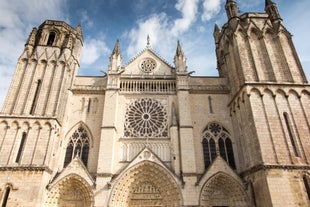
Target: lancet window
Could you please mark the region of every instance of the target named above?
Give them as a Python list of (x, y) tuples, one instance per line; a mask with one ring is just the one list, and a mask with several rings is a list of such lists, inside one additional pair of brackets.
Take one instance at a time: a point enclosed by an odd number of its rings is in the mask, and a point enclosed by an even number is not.
[(85, 166), (87, 166), (89, 150), (90, 140), (89, 142), (89, 137), (87, 132), (83, 126), (79, 126), (73, 133), (71, 136), (67, 145), (66, 153), (65, 158), (64, 167), (66, 167), (71, 161), (74, 157), (78, 156), (82, 161)]
[(22, 154), (25, 146), (27, 135), (27, 133), (25, 132), (23, 132), (22, 135), (18, 151), (15, 161), (17, 163), (19, 163), (21, 160)]
[(308, 179), (306, 175), (304, 176), (303, 177), (304, 185), (307, 193), (308, 199), (309, 201), (310, 199), (310, 186), (309, 177)]
[(236, 169), (233, 150), (233, 145), (230, 136), (229, 132), (224, 127), (217, 123), (213, 122), (209, 124), (208, 124), (205, 130), (204, 130), (202, 142), (205, 167), (206, 170), (208, 168), (218, 155), (219, 155), (234, 169)]
[(47, 43), (48, 46), (52, 46), (55, 40), (56, 35), (55, 32), (50, 32)]
[(295, 156), (298, 157), (300, 156), (298, 151), (296, 139), (293, 133), (293, 130), (292, 125), (289, 118), (288, 114), (285, 111), (283, 114), (288, 133), (291, 143), (294, 153)]
[(6, 207), (7, 205), (7, 203), (11, 189), (11, 187), (10, 186), (6, 186), (4, 192), (3, 191), (3, 196), (2, 200), (1, 207)]

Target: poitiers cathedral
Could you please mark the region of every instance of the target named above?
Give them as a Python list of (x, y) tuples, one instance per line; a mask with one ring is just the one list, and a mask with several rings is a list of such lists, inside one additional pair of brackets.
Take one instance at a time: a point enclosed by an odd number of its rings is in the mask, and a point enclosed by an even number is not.
[(225, 7), (228, 19), (222, 28), (215, 26), (214, 35), (219, 77), (194, 77), (187, 71), (186, 58), (180, 43), (176, 43), (176, 51), (173, 66), (164, 60), (148, 45), (127, 64), (123, 65), (120, 46), (118, 40), (110, 57), (110, 63), (107, 73), (101, 76), (79, 76), (80, 58), (83, 42), (81, 27), (73, 28), (64, 22), (48, 20), (32, 30), (19, 59), (0, 117), (0, 201), (2, 207), (175, 207), (305, 207), (310, 206), (310, 88), (292, 41), (292, 36), (285, 28), (275, 3), (270, 0), (266, 0), (265, 13), (247, 13), (239, 15), (235, 0), (227, 0)]

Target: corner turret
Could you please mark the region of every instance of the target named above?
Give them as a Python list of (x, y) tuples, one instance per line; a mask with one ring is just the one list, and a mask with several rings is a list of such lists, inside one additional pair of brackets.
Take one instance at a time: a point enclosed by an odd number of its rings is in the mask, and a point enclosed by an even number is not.
[(238, 17), (238, 10), (237, 3), (233, 0), (227, 0), (226, 3), (225, 7), (228, 19), (229, 20), (233, 18)]
[(268, 14), (271, 21), (272, 22), (282, 21), (282, 20), (279, 13), (276, 3), (275, 3), (271, 0), (266, 0), (265, 3), (265, 10), (267, 14)]

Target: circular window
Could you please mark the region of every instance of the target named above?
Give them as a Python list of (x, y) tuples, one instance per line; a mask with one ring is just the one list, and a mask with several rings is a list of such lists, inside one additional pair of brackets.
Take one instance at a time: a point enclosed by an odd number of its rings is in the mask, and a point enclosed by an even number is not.
[(143, 98), (135, 101), (130, 104), (127, 109), (125, 116), (125, 122), (124, 137), (168, 137), (167, 126), (167, 116), (166, 109), (159, 101), (147, 98)]
[(143, 60), (140, 64), (140, 69), (144, 72), (149, 73), (153, 71), (156, 67), (157, 65), (155, 60), (150, 58), (147, 58)]

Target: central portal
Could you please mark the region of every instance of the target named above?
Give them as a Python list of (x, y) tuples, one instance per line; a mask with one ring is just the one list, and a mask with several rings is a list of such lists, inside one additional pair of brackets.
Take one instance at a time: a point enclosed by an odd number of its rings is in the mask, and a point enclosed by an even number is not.
[(147, 161), (145, 161), (139, 164), (138, 164), (131, 168), (123, 174), (117, 182), (114, 187), (112, 192), (112, 196), (110, 202), (110, 207), (120, 207), (118, 206), (127, 207), (177, 207), (181, 206), (181, 198), (177, 183), (175, 181), (171, 175), (162, 167), (157, 164)]

